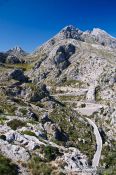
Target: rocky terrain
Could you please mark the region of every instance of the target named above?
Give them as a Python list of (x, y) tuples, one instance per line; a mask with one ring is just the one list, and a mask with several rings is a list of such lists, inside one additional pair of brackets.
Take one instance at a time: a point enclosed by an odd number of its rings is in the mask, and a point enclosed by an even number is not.
[(96, 28), (91, 31), (82, 31), (72, 26), (67, 26), (61, 30), (58, 34), (38, 48), (33, 53), (29, 54), (24, 51), (19, 47), (11, 49), (9, 51), (0, 53), (0, 175), (116, 175), (116, 169), (115, 165), (116, 161), (116, 104), (116, 39), (104, 31)]

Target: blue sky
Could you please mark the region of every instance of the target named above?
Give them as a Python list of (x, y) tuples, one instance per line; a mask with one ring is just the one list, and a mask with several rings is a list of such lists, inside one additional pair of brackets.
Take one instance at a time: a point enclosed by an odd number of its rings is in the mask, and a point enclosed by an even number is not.
[(116, 0), (0, 0), (0, 51), (4, 51), (17, 45), (22, 47), (24, 49), (29, 52), (33, 51), (35, 48), (56, 34), (60, 30), (65, 26), (71, 24), (83, 30), (91, 29), (97, 27), (105, 30), (116, 38)]

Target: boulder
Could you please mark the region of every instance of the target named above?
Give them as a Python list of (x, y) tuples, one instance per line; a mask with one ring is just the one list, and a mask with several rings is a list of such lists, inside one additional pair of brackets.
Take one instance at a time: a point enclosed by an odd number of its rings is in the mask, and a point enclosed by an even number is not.
[(47, 100), (45, 100), (46, 102), (49, 98), (49, 93), (47, 89), (46, 90), (46, 85), (41, 83), (37, 83), (39, 84), (32, 84), (34, 85), (27, 88), (26, 86), (25, 89), (25, 95), (27, 100), (33, 102), (41, 101), (41, 100), (45, 98)]
[(87, 168), (88, 168), (88, 166), (87, 157), (84, 155), (80, 153), (80, 151), (75, 148), (72, 148), (72, 150), (70, 150), (70, 152), (64, 154), (64, 156), (63, 156), (66, 163), (65, 169), (71, 171), (78, 171), (79, 169), (83, 169), (83, 170)]
[(10, 143), (14, 141), (15, 139), (15, 132), (11, 130), (12, 131), (10, 131), (5, 134), (6, 138), (6, 142), (7, 141)]
[(14, 79), (21, 82), (27, 82), (28, 80), (28, 79), (24, 74), (23, 70), (19, 69), (14, 69), (16, 70), (11, 71), (8, 76), (10, 77), (8, 78)]
[(49, 139), (53, 138), (60, 141), (67, 141), (67, 137), (66, 134), (63, 133), (63, 132), (57, 124), (51, 122), (47, 122), (44, 124), (44, 128), (48, 135), (50, 135), (51, 138)]
[(10, 144), (6, 141), (0, 139), (0, 148), (1, 152), (12, 160), (15, 161), (24, 161), (25, 162), (29, 160), (30, 158), (30, 154), (29, 153), (25, 148), (18, 145), (14, 145)]

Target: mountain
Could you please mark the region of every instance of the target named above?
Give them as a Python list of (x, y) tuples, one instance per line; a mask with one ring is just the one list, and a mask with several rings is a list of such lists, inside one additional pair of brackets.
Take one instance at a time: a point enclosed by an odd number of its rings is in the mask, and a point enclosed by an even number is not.
[(0, 165), (3, 164), (3, 169), (0, 168), (0, 173), (4, 171), (5, 175), (9, 173), (9, 169), (12, 174), (29, 175), (51, 174), (52, 175), (96, 175), (115, 174), (115, 167), (116, 125), (116, 52), (116, 39), (111, 36), (106, 32), (95, 27), (92, 31), (83, 31), (71, 25), (64, 28), (52, 38), (41, 46), (36, 49), (33, 53), (28, 54), (19, 47), (11, 49), (5, 53), (0, 53), (0, 134)]
[(24, 57), (28, 55), (21, 47), (16, 46), (16, 47), (13, 48), (3, 53), (0, 53), (0, 55), (3, 55), (1, 56), (0, 57), (0, 62), (10, 64), (18, 64), (24, 62)]
[(19, 57), (17, 56), (26, 56), (27, 54), (21, 47), (17, 46), (7, 51), (7, 53), (11, 55)]
[(110, 47), (115, 49), (116, 47), (116, 39), (103, 30), (99, 29), (100, 28), (95, 28), (91, 31), (87, 30), (88, 31), (84, 31), (84, 32), (77, 28), (71, 25), (64, 27), (59, 33), (50, 40), (48, 41), (54, 42), (52, 41), (57, 41), (65, 39), (73, 39), (78, 40), (89, 43), (94, 44), (98, 44)]
[[(40, 47), (31, 55), (32, 59), (37, 60), (33, 70), (31, 74), (30, 73), (31, 78), (34, 77), (34, 79), (44, 80), (49, 81), (54, 80), (58, 82), (63, 80), (66, 79), (71, 79), (80, 81), (81, 80), (85, 82), (90, 84), (94, 82), (94, 84), (99, 84), (100, 79), (102, 74), (109, 69), (109, 75), (110, 73), (110, 69), (113, 75), (110, 77), (115, 76), (115, 70), (114, 66), (116, 54), (115, 53), (114, 45), (116, 41), (116, 39), (112, 37), (105, 32), (99, 29), (93, 29), (93, 31), (91, 31), (83, 32), (76, 28), (72, 26), (68, 26), (63, 29), (55, 36), (50, 40), (44, 44)], [(103, 43), (104, 40), (104, 45)], [(112, 62), (113, 64), (110, 63)]]

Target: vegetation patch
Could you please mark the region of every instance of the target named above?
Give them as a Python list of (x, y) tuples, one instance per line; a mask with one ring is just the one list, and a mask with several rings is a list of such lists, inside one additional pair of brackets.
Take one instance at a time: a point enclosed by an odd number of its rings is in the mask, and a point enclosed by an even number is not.
[(69, 95), (65, 96), (67, 95), (61, 95), (63, 96), (59, 96), (59, 99), (62, 101), (71, 101), (75, 100), (79, 101), (80, 100), (84, 100), (85, 98), (85, 96), (84, 95), (72, 96), (67, 96)]
[(7, 120), (4, 116), (0, 116), (0, 124), (2, 124), (3, 125), (6, 120)]
[(15, 105), (12, 104), (7, 102), (6, 96), (4, 97), (5, 96), (0, 96), (0, 110), (1, 112), (0, 113), (3, 113), (11, 115), (15, 115), (15, 113), (16, 109), (17, 109)]
[(116, 146), (116, 142), (114, 141), (112, 141), (112, 147), (108, 146), (104, 146), (102, 152), (103, 159), (101, 161), (101, 165), (104, 165), (105, 163), (105, 170), (102, 171), (100, 175), (115, 175), (116, 173), (116, 165), (115, 167), (116, 161), (116, 149), (115, 151)]
[(45, 147), (44, 150), (45, 157), (47, 161), (50, 161), (55, 160), (58, 155), (62, 155), (61, 154), (58, 149), (58, 148), (50, 146), (51, 145), (49, 145)]
[(33, 136), (37, 137), (35, 133), (31, 131), (27, 130), (23, 131), (21, 133), (26, 135)]
[(17, 130), (15, 129), (20, 128), (26, 126), (26, 123), (22, 121), (17, 119), (14, 119), (10, 121), (6, 124), (14, 130)]
[(24, 63), (26, 64), (22, 63), (24, 64), (5, 64), (5, 68), (9, 69), (7, 68), (14, 69), (18, 68), (23, 70), (24, 71), (29, 71), (33, 66), (33, 64), (28, 64)]
[(19, 111), (24, 115), (26, 115), (28, 111), (26, 108), (20, 108)]
[(31, 171), (32, 175), (51, 175), (52, 169), (51, 165), (50, 164), (45, 162), (46, 161), (40, 160), (42, 159), (36, 156), (33, 156), (30, 162), (29, 163), (29, 167)]
[[(69, 108), (65, 107), (60, 107), (56, 108), (51, 112), (50, 117), (52, 120), (53, 121), (59, 125), (63, 132), (67, 134), (69, 139), (67, 143), (63, 143), (68, 146), (69, 141), (71, 144), (71, 146), (73, 146), (77, 148), (82, 152), (87, 155), (90, 159), (90, 161), (93, 155), (94, 155), (95, 149), (95, 143), (96, 143), (94, 135), (92, 131), (91, 127), (82, 121), (79, 120), (80, 116), (74, 111)], [(84, 142), (83, 140), (84, 138)]]
[(77, 80), (72, 80), (74, 79), (67, 80), (65, 77), (62, 81), (62, 85), (65, 86), (74, 86), (81, 87), (84, 83), (84, 82)]
[(10, 159), (7, 158), (0, 154), (0, 175), (18, 175), (18, 169), (17, 165), (12, 163)]

